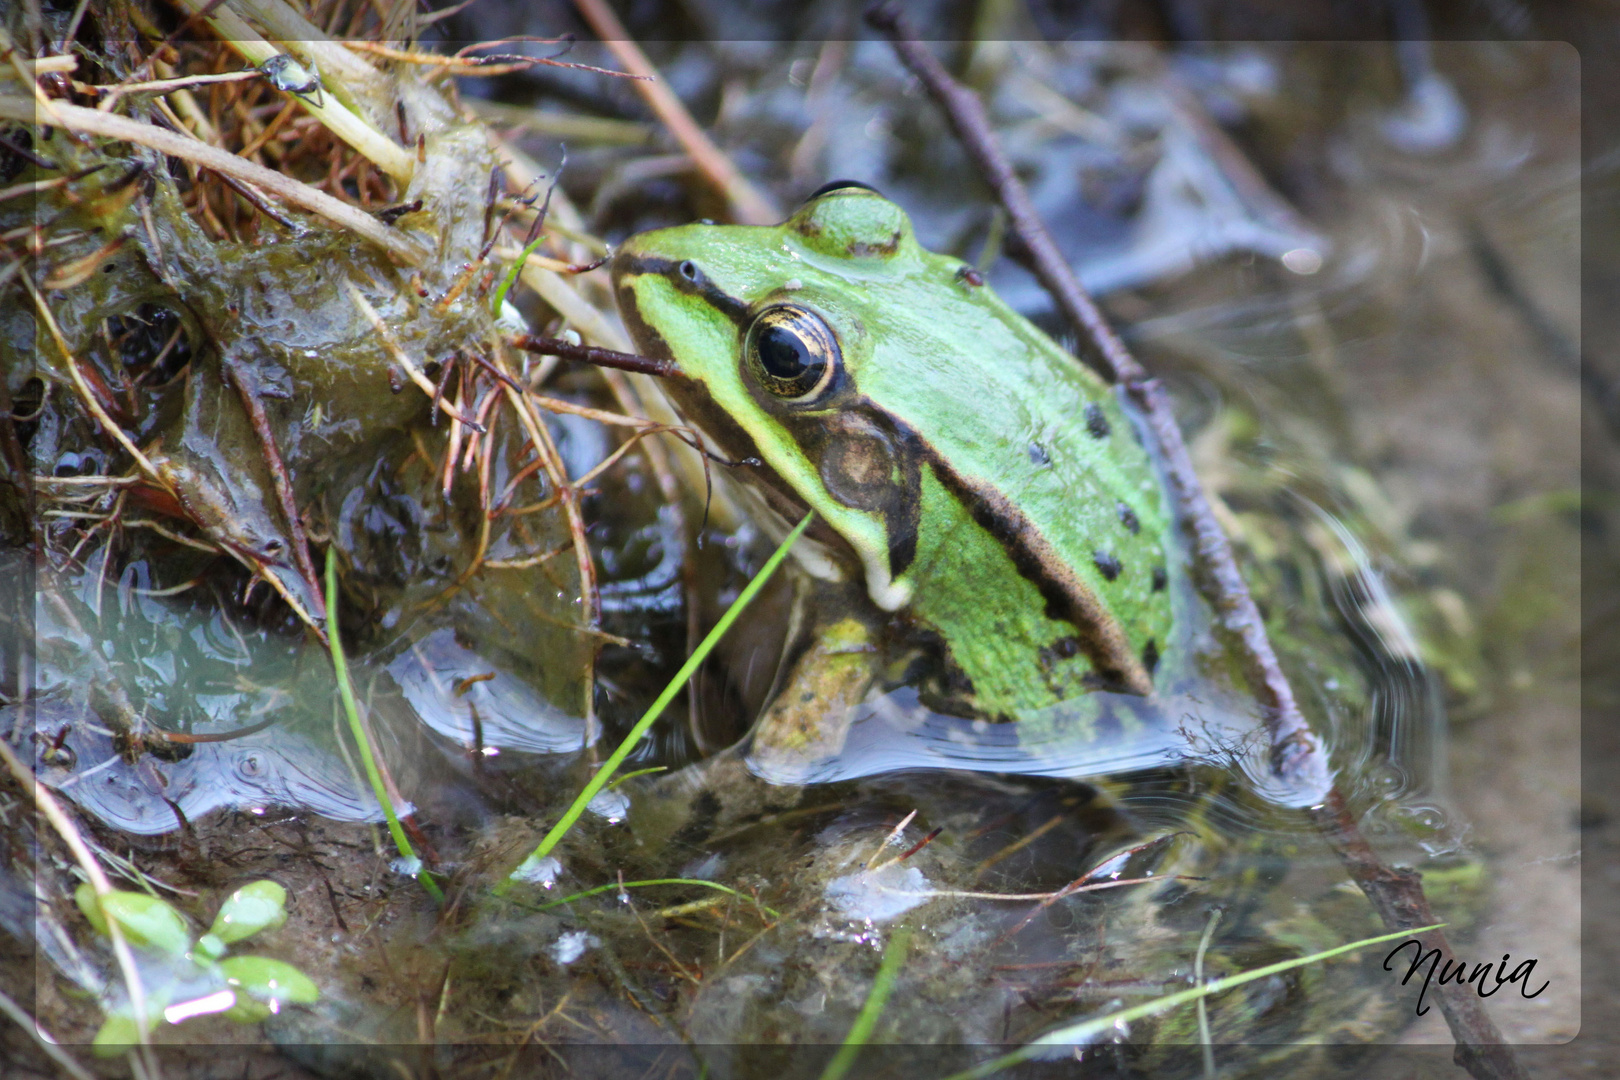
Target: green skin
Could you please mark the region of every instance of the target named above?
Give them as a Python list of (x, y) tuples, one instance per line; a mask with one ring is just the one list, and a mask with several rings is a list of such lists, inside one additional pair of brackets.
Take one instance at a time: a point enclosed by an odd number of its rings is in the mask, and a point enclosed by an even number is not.
[[(966, 704), (979, 716), (1004, 721), (1100, 689), (1150, 695), (1160, 654), (1173, 645), (1166, 512), (1153, 468), (1116, 396), (1099, 378), (997, 298), (966, 263), (921, 248), (903, 209), (869, 189), (844, 187), (814, 197), (779, 227), (691, 225), (638, 234), (624, 243), (612, 266), (620, 308), (642, 353), (675, 360), (682, 372), (666, 384), (684, 415), (730, 460), (760, 459), (764, 466), (738, 469), (781, 526), (814, 509), (819, 523), (803, 562), (822, 577), (864, 577), (870, 599), (885, 612), (899, 612), (944, 645)], [(828, 372), (818, 387), (785, 388), (749, 351), (768, 323), (759, 314), (784, 303), (806, 311), (787, 331), (826, 361)]]

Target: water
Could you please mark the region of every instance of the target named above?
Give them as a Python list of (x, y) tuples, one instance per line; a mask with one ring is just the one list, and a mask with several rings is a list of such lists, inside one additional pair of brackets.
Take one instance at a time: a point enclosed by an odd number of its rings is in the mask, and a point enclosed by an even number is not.
[[(1227, 905), (1208, 966), (1221, 974), (1376, 930), (1335, 860), (1282, 797), (1266, 798), (1260, 714), (1227, 676), (1179, 686), (1131, 738), (1102, 739), (1063, 709), (1015, 728), (929, 713), (900, 685), (857, 707), (842, 752), (795, 774), (688, 769), (705, 742), (734, 743), (758, 711), (776, 654), (747, 656), (786, 620), (785, 603), (739, 625), (733, 655), (709, 666), (692, 709), (678, 702), (632, 766), (668, 770), (615, 790), (531, 879), (530, 906), (622, 880), (712, 881), (627, 888), (544, 911), (470, 901), (466, 921), (439, 926), (412, 883), (388, 876), (375, 799), (345, 757), (325, 654), (286, 623), (218, 597), (149, 594), (187, 578), (120, 548), (106, 561), (93, 543), (73, 569), (41, 574), (39, 699), (26, 716), (41, 777), (108, 835), (197, 837), (212, 850), (319, 843), (320, 856), (273, 864), (304, 903), (278, 941), (323, 987), (320, 1027), (278, 1029), (282, 1040), (411, 1042), (418, 1034), (367, 986), (440, 1001), (417, 970), (454, 970), (436, 1038), (445, 1043), (838, 1043), (849, 1031), (895, 922), (910, 919), (925, 936), (882, 1020), (878, 1039), (1000, 1045), (1036, 1036), (1055, 1022), (1185, 987), (1211, 907)], [(1093, 46), (1012, 46), (1008, 68), (1067, 92), (1115, 142), (1086, 138), (1026, 87), (997, 101), (998, 117), (1061, 241), (1152, 367), (1169, 379), (1196, 457), (1347, 796), (1375, 841), (1428, 871), (1468, 870), (1469, 830), (1535, 821), (1518, 853), (1561, 858), (1559, 766), (1512, 786), (1539, 740), (1448, 775), (1446, 708), (1488, 732), (1518, 731), (1510, 704), (1532, 698), (1559, 729), (1556, 621), (1574, 539), (1546, 496), (1573, 482), (1572, 383), (1503, 313), (1529, 303), (1558, 323), (1573, 160), (1557, 126), (1557, 57), (1516, 47), (1439, 56), (1466, 109), (1427, 91), (1403, 98), (1381, 48), (1256, 47), (1203, 57), (1190, 79), (1207, 107), (1247, 110), (1246, 147), (1304, 211), (1293, 221), (1267, 215), (1164, 108), (1156, 64)], [(391, 446), (364, 470), (336, 464), (329, 508), (356, 587), (355, 672), (386, 758), (445, 870), (475, 898), (517, 863), (576, 790), (685, 654), (685, 605), (695, 597), (707, 621), (734, 591), (760, 546), (707, 544), (692, 593), (679, 573), (687, 546), (637, 454), (602, 479), (587, 508), (601, 553), (605, 624), (632, 644), (606, 646), (602, 677), (583, 693), (566, 564), (494, 572), (453, 593), (477, 534)], [(737, 61), (749, 92), (729, 99), (726, 138), (790, 200), (831, 175), (859, 175), (905, 202), (927, 243), (974, 257), (997, 228), (986, 205), (963, 191), (959, 155), (880, 45), (851, 48), (820, 113), (790, 73), (818, 50), (779, 45)], [(1382, 985), (1375, 964), (1347, 963), (1260, 986), (1216, 1015), (1239, 1042), (1386, 1039), (1401, 1020), (1355, 996)], [(230, 737), (129, 757), (86, 708), (107, 677), (164, 730)], [(665, 178), (598, 206), (604, 233), (702, 215), (689, 189)], [(582, 203), (634, 172), (633, 152), (574, 146), (567, 185)], [(791, 1075), (791, 1056), (748, 1047), (705, 1054), (713, 1076)], [(573, 476), (603, 460), (608, 441), (572, 419), (554, 428)], [(1521, 292), (1505, 301), (1472, 261), (1476, 242), (1507, 252)], [(539, 514), (539, 535), (497, 534), (492, 556), (518, 560), (563, 542)], [(1047, 303), (1005, 258), (991, 276), (1001, 294), (1039, 318)], [(718, 89), (717, 53), (674, 45), (694, 94)], [(1120, 1041), (1197, 1051), (1192, 1031), (1169, 1023), (1118, 1032)], [(169, 853), (162, 870), (206, 893), (227, 870)], [(1148, 876), (1162, 883), (1050, 897), (1088, 874)], [(799, 178), (790, 147), (819, 122), (826, 147)], [(1551, 870), (1512, 883), (1567, 916)], [(1514, 792), (1479, 820), (1456, 799), (1485, 786)], [(1199, 1062), (1165, 1050), (1142, 1069), (1197, 1075)], [(1501, 947), (1545, 953), (1559, 943), (1527, 933)], [(1465, 882), (1450, 908), (1462, 923), (1480, 904)], [(361, 929), (376, 924), (396, 961), (382, 964)], [(705, 818), (704, 794), (744, 799)]]

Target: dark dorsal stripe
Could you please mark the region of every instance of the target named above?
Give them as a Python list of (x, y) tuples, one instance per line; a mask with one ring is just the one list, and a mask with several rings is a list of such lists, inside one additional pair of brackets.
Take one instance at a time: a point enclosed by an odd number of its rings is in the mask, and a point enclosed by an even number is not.
[(1069, 622), (1077, 629), (1077, 640), (1106, 687), (1144, 695), (1152, 693), (1152, 677), (1132, 649), (1123, 628), (1027, 517), (1000, 492), (986, 483), (958, 474), (931, 446), (912, 433), (924, 450), (930, 468), (943, 487), (963, 505), (975, 522), (1002, 545), (1020, 575), (1036, 586), (1045, 601), (1048, 617)]

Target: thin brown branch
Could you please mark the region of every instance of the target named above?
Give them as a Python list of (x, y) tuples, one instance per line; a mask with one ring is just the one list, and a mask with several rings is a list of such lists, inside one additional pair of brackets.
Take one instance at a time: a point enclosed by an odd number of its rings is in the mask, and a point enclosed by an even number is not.
[(868, 14), (868, 22), (888, 36), (897, 54), (945, 112), (951, 127), (1008, 214), (1014, 233), (1027, 249), (1029, 266), (1059, 306), (1062, 313), (1096, 352), (1089, 362), (1113, 382), (1128, 384), (1146, 378), (1146, 374), (1081, 286), (1042, 223), (1012, 165), (992, 133), (989, 119), (976, 93), (956, 81), (927, 47), (912, 37), (897, 10), (879, 7)]
[[(1362, 836), (1333, 780), (1323, 747), (1302, 716), (1231, 553), (1230, 543), (1211, 514), (1161, 384), (1148, 376), (1102, 316), (1059, 253), (992, 132), (985, 110), (975, 94), (955, 81), (933, 54), (910, 34), (897, 10), (881, 7), (868, 13), (868, 21), (889, 37), (898, 55), (934, 97), (1003, 206), (1036, 274), (1094, 353), (1093, 363), (1121, 385), (1146, 416), (1165, 463), (1178, 510), (1193, 532), (1195, 581), (1215, 609), (1223, 627), (1237, 638), (1251, 690), (1266, 709), (1273, 775), (1295, 793), (1316, 792), (1312, 818), (1338, 852), (1346, 868), (1392, 931), (1435, 923), (1417, 874), (1388, 867)], [(1457, 1044), (1454, 1060), (1479, 1080), (1519, 1080), (1527, 1076), (1479, 999), (1454, 987), (1442, 997), (1444, 1013)], [(1443, 934), (1433, 930), (1423, 936), (1424, 943), (1451, 955)]]
[[(1389, 866), (1375, 853), (1359, 829), (1341, 792), (1332, 789), (1325, 804), (1310, 811), (1314, 822), (1334, 848), (1388, 928), (1396, 929), (1435, 925), (1439, 921), (1431, 910), (1417, 871)], [(1438, 988), (1441, 1010), (1456, 1041), (1453, 1061), (1478, 1080), (1529, 1080), (1527, 1072), (1486, 1011), (1472, 984), (1441, 983)], [(1455, 954), (1442, 930), (1436, 929), (1415, 936), (1425, 953), (1438, 948), (1444, 964), (1465, 965)]]
[(1162, 454), (1173, 497), (1185, 525), (1192, 532), (1194, 581), (1214, 608), (1222, 628), (1239, 642), (1246, 679), (1265, 711), (1271, 773), (1288, 791), (1291, 804), (1316, 805), (1334, 785), (1326, 749), (1303, 715), (1266, 632), (1264, 622), (1236, 564), (1230, 543), (1216, 520), (1193, 467), (1165, 390), (1157, 379), (1144, 378), (1125, 387), (1144, 414)]
[(290, 479), (254, 381), (237, 363), (226, 359), (224, 366), (227, 377), (236, 388), (259, 442), (288, 531), (294, 562), (307, 587), (319, 625), (313, 628), (324, 641), (322, 630), (326, 621), (325, 599), (319, 578), (315, 570)]
[(674, 360), (647, 357), (636, 354), (570, 342), (559, 338), (520, 334), (510, 339), (512, 345), (525, 351), (542, 355), (550, 355), (600, 366), (660, 377), (682, 374)]
[(1265, 632), (1262, 619), (1237, 568), (1228, 540), (1211, 515), (1165, 393), (1123, 344), (1079, 282), (1034, 209), (1026, 191), (992, 131), (987, 114), (975, 93), (955, 80), (924, 45), (910, 37), (899, 14), (881, 8), (868, 16), (873, 25), (889, 35), (898, 54), (946, 112), (951, 125), (1008, 213), (1014, 232), (1028, 253), (1033, 270), (1058, 303), (1068, 321), (1095, 350), (1096, 366), (1112, 381), (1121, 385), (1146, 415), (1158, 441), (1177, 503), (1194, 536), (1194, 571), (1220, 617), (1223, 628), (1241, 643), (1251, 688), (1265, 710), (1273, 775), (1289, 792), (1291, 802), (1310, 805), (1321, 801), (1332, 782), (1324, 748), (1303, 717)]
[(706, 134), (663, 80), (657, 78), (657, 71), (604, 0), (575, 0), (576, 7), (604, 43), (630, 74), (647, 79), (635, 82), (635, 88), (681, 146), (692, 158), (698, 169), (714, 188), (727, 199), (737, 222), (743, 224), (771, 224), (781, 220), (781, 215), (768, 197), (754, 186)]

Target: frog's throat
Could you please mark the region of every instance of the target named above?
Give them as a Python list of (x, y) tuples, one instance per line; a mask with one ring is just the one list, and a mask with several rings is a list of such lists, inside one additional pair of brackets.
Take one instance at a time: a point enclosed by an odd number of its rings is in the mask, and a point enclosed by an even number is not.
[(868, 594), (876, 606), (887, 612), (896, 612), (909, 603), (914, 591), (910, 582), (893, 578), (891, 573), (889, 552), (886, 548), (881, 551), (862, 551)]

